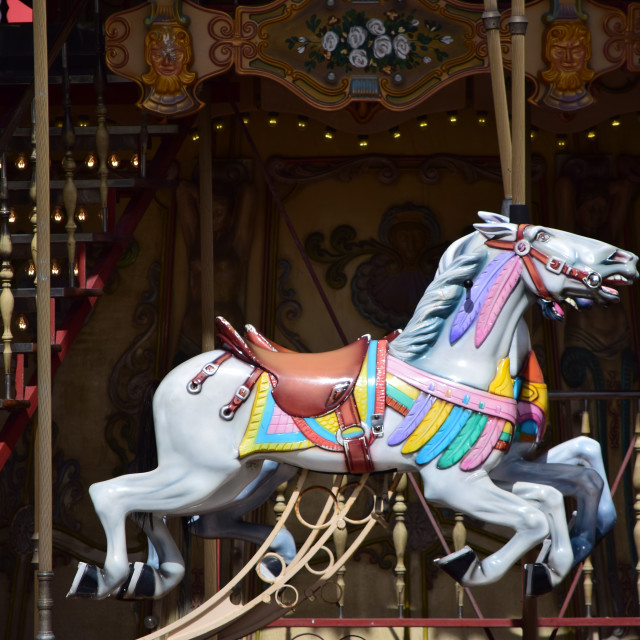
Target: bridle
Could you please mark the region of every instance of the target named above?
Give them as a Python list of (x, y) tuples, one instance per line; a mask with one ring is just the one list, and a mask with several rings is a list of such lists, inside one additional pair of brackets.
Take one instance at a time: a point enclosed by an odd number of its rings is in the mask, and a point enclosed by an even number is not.
[(524, 237), (525, 230), (532, 225), (524, 224), (519, 224), (515, 241), (507, 241), (490, 239), (485, 242), (486, 245), (498, 249), (512, 251), (521, 258), (541, 298), (548, 300), (554, 299), (545, 286), (542, 278), (536, 266), (534, 259), (543, 264), (548, 271), (558, 275), (562, 275), (581, 282), (591, 289), (597, 289), (601, 287), (603, 280), (602, 276), (596, 271), (579, 269), (575, 267), (567, 265), (566, 261), (554, 256), (550, 256), (532, 246), (530, 241)]

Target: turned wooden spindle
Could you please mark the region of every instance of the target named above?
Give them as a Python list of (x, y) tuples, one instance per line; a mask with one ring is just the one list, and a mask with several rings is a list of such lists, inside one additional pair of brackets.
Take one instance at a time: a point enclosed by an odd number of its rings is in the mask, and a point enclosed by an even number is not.
[(3, 355), (5, 376), (5, 396), (8, 400), (11, 396), (11, 378), (12, 344), (13, 336), (11, 330), (11, 325), (14, 307), (14, 297), (11, 288), (11, 283), (13, 276), (13, 270), (10, 260), (12, 252), (12, 242), (8, 223), (10, 212), (8, 201), (7, 177), (5, 155), (1, 156), (2, 166), (0, 190), (0, 280), (2, 291), (0, 295), (0, 310), (3, 322), (3, 330), (2, 339), (4, 347)]
[[(348, 534), (346, 526), (338, 526), (333, 533), (333, 540), (336, 552), (336, 560), (339, 560), (345, 552), (347, 543)], [(338, 586), (338, 617), (342, 618), (344, 614), (344, 603), (346, 563), (343, 563), (336, 573), (336, 582)], [(340, 491), (337, 496), (337, 509), (340, 513), (345, 505), (345, 499), (344, 492)], [(345, 487), (347, 483), (347, 475), (342, 478), (341, 488)]]
[(76, 247), (75, 230), (76, 232), (75, 215), (77, 200), (77, 188), (74, 181), (74, 177), (76, 166), (73, 156), (73, 150), (75, 143), (75, 133), (72, 121), (70, 91), (70, 82), (68, 65), (67, 44), (65, 43), (62, 49), (63, 83), (63, 102), (65, 112), (63, 130), (63, 140), (65, 151), (63, 166), (65, 174), (65, 181), (63, 189), (63, 202), (67, 217), (65, 228), (67, 235), (67, 246), (68, 264), (69, 286), (73, 287), (75, 280), (74, 271)]
[(36, 175), (36, 167), (37, 159), (35, 137), (35, 108), (32, 106), (32, 134), (31, 138), (32, 146), (32, 150), (30, 160), (32, 171), (29, 193), (30, 198), (33, 204), (31, 215), (29, 219), (33, 230), (33, 234), (30, 247), (34, 269), (34, 286), (37, 285), (37, 202)]
[[(584, 560), (583, 569), (584, 578), (583, 581), (583, 587), (585, 603), (585, 615), (590, 618), (592, 614), (593, 594), (593, 578), (594, 568), (590, 556)], [(590, 418), (586, 400), (585, 405), (581, 420), (581, 435), (588, 437), (591, 437)]]
[(400, 618), (404, 617), (404, 611), (407, 567), (406, 569), (405, 556), (408, 538), (407, 529), (405, 523), (405, 515), (407, 510), (406, 497), (407, 479), (404, 473), (399, 481), (395, 494), (395, 500), (392, 508), (394, 515), (394, 524), (392, 536), (396, 555), (396, 564), (394, 568), (398, 615)]
[(96, 142), (96, 151), (98, 159), (98, 172), (100, 184), (100, 201), (103, 231), (107, 231), (108, 186), (107, 182), (108, 176), (107, 160), (109, 145), (109, 135), (106, 125), (106, 119), (107, 109), (104, 97), (106, 86), (106, 74), (104, 64), (104, 45), (100, 12), (100, 3), (96, 0), (95, 4), (96, 34), (96, 45), (97, 61), (94, 85), (97, 97), (96, 113), (97, 119)]
[[(634, 542), (636, 549), (637, 557), (640, 559), (640, 411), (636, 415), (634, 436), (635, 440), (634, 448), (635, 458), (633, 473), (633, 486), (635, 494), (634, 508), (635, 516), (635, 523), (633, 532)], [(637, 579), (636, 584), (638, 599), (640, 602), (640, 560), (639, 560), (636, 566)]]
[[(458, 511), (455, 515), (455, 523), (452, 534), (455, 552), (465, 547), (467, 535), (466, 528), (464, 524), (464, 515)], [(458, 583), (456, 583), (456, 598), (459, 618), (463, 618), (464, 594), (464, 588)]]

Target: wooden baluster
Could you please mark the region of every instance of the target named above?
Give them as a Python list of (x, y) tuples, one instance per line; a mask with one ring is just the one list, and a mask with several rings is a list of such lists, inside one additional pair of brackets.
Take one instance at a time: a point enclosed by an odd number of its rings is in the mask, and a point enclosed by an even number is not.
[(5, 376), (5, 395), (6, 399), (11, 399), (11, 382), (12, 340), (11, 324), (14, 306), (14, 299), (11, 287), (11, 281), (13, 277), (13, 269), (10, 262), (12, 251), (12, 242), (10, 234), (8, 221), (10, 214), (10, 210), (8, 206), (8, 196), (6, 163), (4, 154), (1, 155), (2, 167), (0, 191), (0, 257), (1, 261), (0, 270), (0, 280), (2, 288), (0, 295), (0, 310), (3, 322), (3, 330), (2, 339), (4, 347), (3, 355)]
[[(594, 571), (592, 562), (590, 556), (584, 560), (583, 569), (584, 578), (583, 585), (585, 604), (585, 615), (590, 618), (592, 614), (593, 592), (593, 578), (592, 578)], [(591, 437), (590, 421), (587, 401), (585, 401), (584, 410), (582, 414), (581, 427), (581, 435), (588, 437)]]
[(107, 110), (104, 98), (104, 94), (106, 86), (106, 75), (104, 65), (104, 45), (100, 13), (99, 0), (95, 0), (95, 6), (96, 36), (97, 37), (96, 46), (97, 60), (95, 80), (94, 84), (97, 97), (96, 116), (97, 114), (96, 149), (98, 160), (98, 172), (100, 183), (100, 200), (103, 231), (107, 231), (108, 189), (107, 180), (108, 176), (107, 159), (109, 144), (109, 135), (106, 125), (106, 118)]
[[(635, 436), (635, 441), (634, 448), (635, 458), (633, 474), (633, 486), (635, 493), (634, 509), (635, 515), (635, 523), (633, 533), (637, 556), (639, 559), (636, 568), (637, 580), (636, 584), (638, 600), (640, 603), (640, 407), (638, 407), (638, 412), (636, 415), (634, 438)], [(637, 613), (640, 615), (640, 608)]]
[[(466, 528), (464, 524), (464, 514), (457, 512), (455, 515), (455, 523), (452, 534), (455, 552), (461, 549), (466, 545)], [(456, 598), (459, 618), (463, 618), (464, 594), (464, 588), (458, 583), (456, 583)]]
[(396, 564), (394, 569), (395, 577), (398, 617), (404, 617), (404, 612), (406, 581), (405, 578), (407, 571), (405, 563), (405, 555), (408, 537), (405, 521), (405, 514), (407, 510), (406, 497), (407, 479), (405, 474), (403, 474), (398, 484), (395, 494), (395, 500), (392, 508), (394, 515), (394, 526), (392, 535), (396, 557)]
[(65, 112), (63, 134), (65, 153), (63, 164), (65, 175), (65, 183), (63, 189), (63, 201), (67, 217), (65, 228), (67, 235), (69, 286), (73, 288), (75, 281), (74, 271), (76, 247), (75, 233), (76, 229), (75, 214), (77, 199), (77, 190), (74, 180), (76, 165), (73, 156), (73, 148), (75, 144), (75, 134), (71, 114), (70, 83), (68, 66), (67, 43), (64, 43), (62, 50), (63, 82), (63, 101)]
[(277, 487), (276, 492), (275, 502), (273, 508), (276, 523), (281, 519), (282, 514), (286, 508), (286, 503), (285, 492), (288, 485), (288, 480)]
[[(346, 569), (346, 563), (340, 567), (336, 573), (336, 582), (338, 586), (338, 617), (343, 619), (344, 613), (345, 577)], [(333, 540), (336, 551), (336, 561), (345, 553), (348, 535), (346, 526), (338, 526), (333, 533)], [(345, 502), (344, 492), (340, 491), (337, 497), (337, 510), (340, 511), (344, 508)], [(341, 485), (341, 488), (347, 484), (347, 476), (344, 474)]]

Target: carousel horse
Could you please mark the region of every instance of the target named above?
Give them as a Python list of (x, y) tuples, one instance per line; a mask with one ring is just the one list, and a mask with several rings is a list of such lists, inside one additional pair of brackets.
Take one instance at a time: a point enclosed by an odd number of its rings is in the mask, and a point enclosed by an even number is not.
[[(538, 506), (548, 503), (539, 484), (517, 481), (508, 492), (493, 482), (488, 474), (502, 461), (512, 442), (518, 411), (508, 357), (521, 316), (536, 299), (555, 300), (586, 298), (604, 304), (620, 301), (616, 287), (636, 280), (638, 257), (605, 243), (561, 231), (530, 225), (515, 225), (494, 214), (480, 214), (483, 221), (457, 257), (430, 285), (403, 333), (390, 343), (362, 338), (334, 352), (315, 354), (278, 353), (257, 333), (246, 341), (222, 320), (219, 326), (226, 349), (202, 354), (175, 368), (161, 383), (152, 401), (159, 466), (150, 472), (126, 475), (92, 485), (89, 492), (108, 539), (104, 568), (80, 563), (69, 594), (88, 597), (160, 597), (178, 584), (184, 575), (184, 562), (164, 522), (164, 516), (190, 516), (230, 510), (272, 482), (259, 480), (277, 474), (280, 467), (265, 465), (267, 461), (323, 472), (359, 474), (393, 469), (421, 474), (425, 499), (486, 522), (506, 526), (515, 532), (503, 547), (481, 560), (468, 547), (442, 558), (438, 564), (465, 586), (490, 584), (500, 579), (524, 553), (549, 538), (549, 553), (532, 568), (553, 586), (567, 574), (573, 561), (570, 545), (555, 543), (563, 528)], [(142, 526), (157, 554), (157, 563), (128, 563), (124, 519), (136, 511), (150, 514)], [(470, 294), (472, 281), (484, 281), (484, 294), (472, 301)]]
[[(537, 454), (545, 432), (547, 396), (543, 378), (535, 354), (531, 349), (529, 331), (525, 321), (521, 320), (515, 331), (510, 352), (511, 374), (517, 385), (520, 412), (514, 439), (509, 450), (501, 462), (490, 473), (491, 480), (508, 491), (519, 481), (551, 486), (560, 491), (562, 495), (575, 498), (577, 505), (570, 533), (570, 539), (575, 565), (584, 560), (592, 551), (597, 542), (612, 529), (616, 521), (616, 512), (605, 471), (600, 444), (592, 438), (579, 436), (555, 446), (540, 455)], [(563, 322), (565, 315), (559, 302), (565, 302), (577, 309), (591, 306), (592, 301), (578, 297), (560, 301), (540, 298), (539, 302), (544, 318)], [(436, 276), (447, 268), (454, 258), (464, 251), (466, 243), (472, 241), (472, 236), (466, 236), (453, 243), (442, 256)], [(482, 282), (476, 282), (471, 289), (470, 298), (474, 301), (482, 292)], [(564, 513), (564, 500), (557, 504), (560, 512), (557, 517)]]

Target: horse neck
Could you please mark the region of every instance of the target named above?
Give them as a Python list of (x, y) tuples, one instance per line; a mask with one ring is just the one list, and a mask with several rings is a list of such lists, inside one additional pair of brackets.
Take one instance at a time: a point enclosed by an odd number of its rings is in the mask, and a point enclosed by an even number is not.
[(444, 324), (438, 341), (426, 353), (411, 360), (410, 364), (431, 373), (481, 389), (487, 389), (495, 376), (498, 363), (508, 356), (515, 331), (519, 321), (533, 299), (527, 292), (521, 280), (506, 301), (494, 321), (493, 328), (485, 340), (478, 348), (475, 344), (476, 327), (472, 326), (454, 345), (450, 345), (449, 334), (457, 312), (452, 313)]

